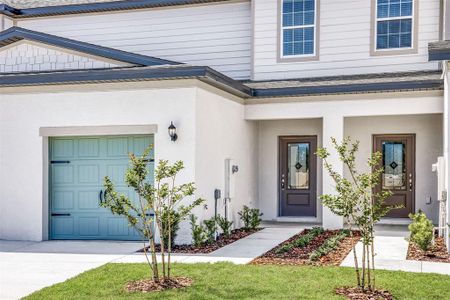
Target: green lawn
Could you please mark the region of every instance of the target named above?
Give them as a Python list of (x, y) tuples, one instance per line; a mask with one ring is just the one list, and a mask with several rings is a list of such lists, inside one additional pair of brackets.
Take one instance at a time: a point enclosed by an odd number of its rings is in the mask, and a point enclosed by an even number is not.
[[(194, 278), (193, 286), (181, 290), (160, 292), (146, 294), (134, 293), (130, 294), (124, 291), (125, 282), (141, 279), (150, 274), (146, 264), (109, 264), (82, 274), (63, 283), (46, 288), (31, 295), (25, 299), (97, 299), (101, 298), (112, 299), (208, 299), (343, 299), (333, 294), (334, 287), (354, 284), (354, 274), (352, 268), (332, 267), (306, 267), (235, 265), (226, 263), (216, 264), (174, 264), (174, 274)], [(396, 299), (450, 299), (450, 276), (386, 271), (378, 271), (378, 285), (392, 292)]]

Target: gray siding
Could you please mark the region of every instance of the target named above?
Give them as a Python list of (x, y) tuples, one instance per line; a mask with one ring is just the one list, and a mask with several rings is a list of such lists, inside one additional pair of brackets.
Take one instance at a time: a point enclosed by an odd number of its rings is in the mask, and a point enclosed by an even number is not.
[(234, 3), (202, 5), (124, 12), (44, 18), (39, 18), (31, 20), (20, 20), (17, 25), (29, 29), (43, 32), (91, 43), (137, 53), (190, 64), (209, 66), (223, 73), (236, 79), (246, 79), (250, 78), (251, 52), (251, 12), (250, 3), (246, 1)]

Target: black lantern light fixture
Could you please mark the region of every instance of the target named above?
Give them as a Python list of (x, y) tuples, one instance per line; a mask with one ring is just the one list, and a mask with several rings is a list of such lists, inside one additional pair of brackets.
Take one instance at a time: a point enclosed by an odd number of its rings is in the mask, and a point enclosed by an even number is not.
[(172, 121), (170, 125), (168, 128), (168, 132), (171, 139), (171, 141), (176, 141), (178, 137), (176, 132), (176, 128), (173, 123)]

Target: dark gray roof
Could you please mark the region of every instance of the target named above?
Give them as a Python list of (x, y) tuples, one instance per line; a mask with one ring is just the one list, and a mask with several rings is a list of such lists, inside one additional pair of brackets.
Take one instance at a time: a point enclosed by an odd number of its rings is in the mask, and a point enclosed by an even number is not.
[(429, 53), (429, 61), (448, 60), (450, 60), (450, 41), (446, 40), (448, 41), (440, 41), (429, 43), (428, 51)]
[(287, 80), (263, 81), (253, 81), (245, 82), (245, 84), (254, 90), (253, 96), (258, 97), (300, 96), (314, 95), (337, 94), (362, 93), (413, 90), (436, 89), (441, 89), (443, 84), (441, 77), (441, 71), (422, 71), (418, 72), (386, 73), (339, 76)]
[(21, 40), (29, 40), (63, 48), (110, 59), (129, 63), (141, 66), (164, 65), (168, 65), (181, 64), (179, 63), (154, 57), (142, 55), (110, 48), (87, 43), (39, 32), (17, 27), (12, 27), (4, 31), (0, 32), (0, 48)]
[(98, 1), (92, 0), (57, 0), (53, 1), (49, 0), (43, 1), (4, 1), (0, 2), (0, 14), (5, 14), (12, 18), (23, 18), (61, 15), (113, 11), (151, 8), (158, 7), (184, 5), (220, 2), (225, 2), (231, 0), (140, 0), (118, 1), (106, 1), (102, 0)]
[(408, 91), (431, 90), (443, 90), (443, 82), (440, 71), (428, 71), (404, 73), (388, 73), (352, 76), (326, 77), (310, 79), (254, 82), (242, 82), (234, 80), (208, 67), (184, 65), (165, 65), (161, 66), (117, 68), (96, 70), (77, 70), (18, 73), (0, 74), (0, 87), (12, 87), (50, 85), (98, 83), (111, 82), (119, 82), (186, 79), (197, 79), (243, 98), (259, 98), (315, 96), (324, 95), (351, 94)]

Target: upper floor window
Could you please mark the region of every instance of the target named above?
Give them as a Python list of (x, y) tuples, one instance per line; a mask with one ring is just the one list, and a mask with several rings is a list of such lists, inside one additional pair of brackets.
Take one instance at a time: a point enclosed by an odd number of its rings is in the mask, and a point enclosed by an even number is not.
[(314, 57), (316, 54), (316, 35), (317, 13), (317, 0), (281, 0), (281, 46), (281, 58), (298, 57)]
[(414, 46), (414, 21), (415, 23), (414, 13), (415, 7), (414, 0), (376, 0), (375, 15), (376, 20), (375, 29), (376, 32), (375, 37), (376, 51), (402, 49), (412, 49)]

